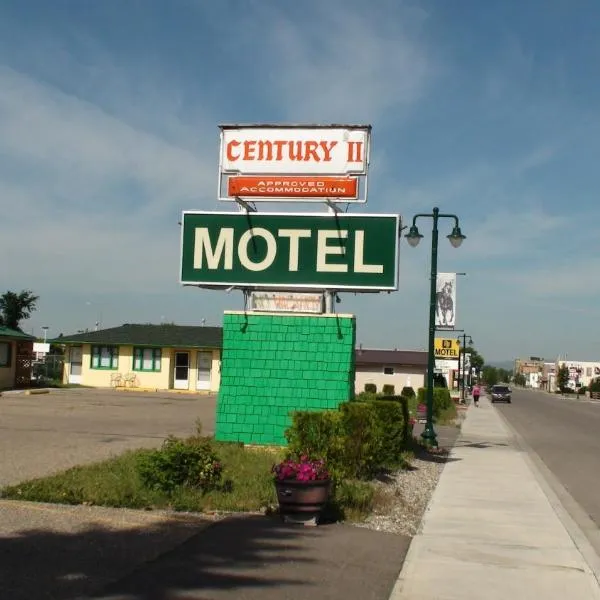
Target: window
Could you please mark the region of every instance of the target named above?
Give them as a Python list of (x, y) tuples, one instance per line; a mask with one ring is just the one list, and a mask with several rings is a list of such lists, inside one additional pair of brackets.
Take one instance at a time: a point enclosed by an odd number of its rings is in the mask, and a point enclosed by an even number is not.
[(388, 367), (384, 367), (383, 370), (384, 375), (394, 375), (394, 368), (392, 367), (386, 366)]
[(138, 347), (134, 348), (133, 361), (133, 371), (152, 371), (157, 372), (161, 370), (161, 348), (141, 348)]
[(0, 367), (11, 367), (11, 342), (0, 342)]
[(118, 369), (118, 347), (114, 346), (92, 346), (91, 363), (91, 369)]

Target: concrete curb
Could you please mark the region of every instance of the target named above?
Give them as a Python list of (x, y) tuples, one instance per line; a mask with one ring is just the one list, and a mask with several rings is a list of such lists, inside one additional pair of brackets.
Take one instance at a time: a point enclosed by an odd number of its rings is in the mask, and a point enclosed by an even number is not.
[[(597, 526), (549, 469), (538, 455), (512, 426), (500, 411), (493, 407), (507, 429), (513, 436), (519, 449), (524, 453), (524, 457), (534, 476), (548, 500), (552, 508), (591, 570), (596, 580), (600, 584), (600, 534)], [(594, 540), (591, 534), (595, 534), (598, 539)]]

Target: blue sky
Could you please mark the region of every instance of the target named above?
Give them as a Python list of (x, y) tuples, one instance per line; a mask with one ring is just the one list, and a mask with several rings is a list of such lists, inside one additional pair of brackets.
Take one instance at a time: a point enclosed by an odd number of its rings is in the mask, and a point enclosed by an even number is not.
[[(598, 360), (596, 323), (600, 320), (600, 238), (597, 234), (600, 142), (600, 5), (594, 0), (417, 1), (165, 0), (5, 0), (0, 8), (0, 288), (14, 290), (30, 288), (40, 295), (39, 309), (23, 326), (39, 336), (44, 325), (52, 336), (94, 326), (97, 319), (106, 327), (131, 322), (220, 323), (223, 310), (242, 308), (241, 294), (179, 287), (179, 215), (183, 209), (222, 210), (228, 207), (216, 201), (219, 122), (340, 122), (373, 124), (369, 203), (354, 212), (399, 212), (405, 220), (434, 206), (459, 215), (467, 240), (458, 251), (441, 239), (439, 270), (468, 272), (459, 279), (457, 326), (467, 331), (488, 361), (531, 355), (553, 358), (560, 353), (582, 360)], [(402, 242), (399, 291), (391, 294), (343, 295), (338, 310), (358, 315), (358, 340), (366, 347), (425, 348), (427, 333), (430, 226), (423, 222), (424, 243), (414, 250)], [(442, 234), (450, 233), (450, 221), (441, 223)]]

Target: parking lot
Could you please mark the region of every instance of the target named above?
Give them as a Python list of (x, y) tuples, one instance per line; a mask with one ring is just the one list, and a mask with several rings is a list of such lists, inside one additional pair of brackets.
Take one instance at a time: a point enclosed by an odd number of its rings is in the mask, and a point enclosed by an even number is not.
[(186, 436), (195, 433), (198, 420), (202, 423), (202, 431), (206, 434), (214, 433), (215, 396), (208, 396), (168, 393), (145, 393), (87, 389), (67, 389), (39, 395), (5, 394), (0, 397), (0, 486), (54, 473), (76, 465), (98, 461), (134, 448), (159, 446), (168, 435)]

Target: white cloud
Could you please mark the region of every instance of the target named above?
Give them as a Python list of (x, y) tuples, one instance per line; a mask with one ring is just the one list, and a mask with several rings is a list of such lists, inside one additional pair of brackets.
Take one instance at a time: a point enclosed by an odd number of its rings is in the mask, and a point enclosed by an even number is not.
[(464, 226), (463, 231), (468, 237), (468, 243), (464, 244), (465, 252), (469, 258), (478, 260), (492, 258), (522, 256), (521, 268), (526, 268), (533, 256), (542, 252), (541, 245), (548, 246), (548, 241), (552, 235), (566, 228), (571, 223), (568, 217), (549, 214), (540, 208), (523, 203), (523, 208), (497, 209), (485, 215), (482, 222), (478, 223), (471, 219), (469, 230)]
[(139, 189), (141, 198), (136, 199), (136, 215), (159, 215), (165, 211), (171, 211), (194, 198), (211, 197), (215, 179), (215, 167), (189, 151), (168, 143), (144, 131), (137, 130), (88, 103), (36, 82), (6, 67), (0, 69), (0, 150), (31, 172), (18, 183), (27, 188), (44, 188), (45, 195), (79, 200), (79, 208), (93, 213), (107, 205), (125, 212), (132, 199), (120, 187), (134, 186)]
[(407, 8), (401, 2), (386, 3), (387, 12), (361, 3), (328, 1), (308, 4), (301, 22), (282, 12), (259, 10), (250, 23), (246, 23), (244, 34), (261, 40), (265, 57), (270, 66), (270, 74), (267, 80), (269, 92), (276, 94), (280, 101), (279, 107), (291, 122), (327, 122), (374, 123), (393, 108), (395, 121), (399, 121), (410, 107), (421, 98), (436, 72), (437, 67), (427, 48), (419, 39), (419, 30), (427, 15), (421, 9)]

